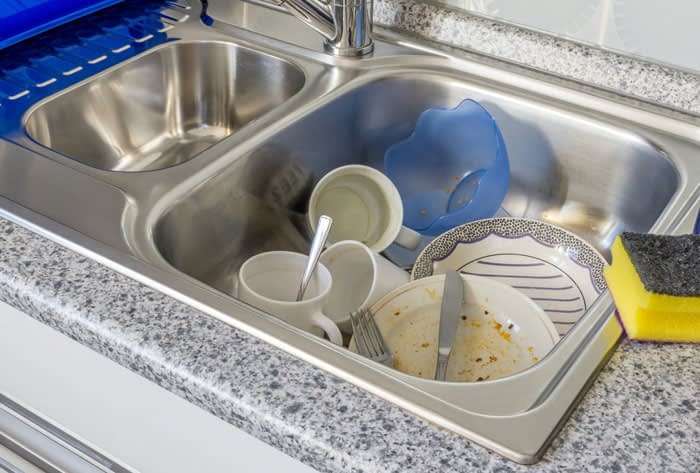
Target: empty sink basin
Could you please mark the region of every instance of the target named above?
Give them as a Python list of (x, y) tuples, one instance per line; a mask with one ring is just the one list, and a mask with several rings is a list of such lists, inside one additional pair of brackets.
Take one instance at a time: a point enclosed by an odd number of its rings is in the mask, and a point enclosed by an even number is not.
[(109, 71), (40, 105), (29, 114), (25, 124), (28, 135), (42, 145), (92, 167), (115, 171), (143, 171), (164, 168), (185, 162), (285, 101), (301, 89), (305, 80), (303, 72), (295, 65), (273, 56), (221, 42), (180, 42), (165, 46)]

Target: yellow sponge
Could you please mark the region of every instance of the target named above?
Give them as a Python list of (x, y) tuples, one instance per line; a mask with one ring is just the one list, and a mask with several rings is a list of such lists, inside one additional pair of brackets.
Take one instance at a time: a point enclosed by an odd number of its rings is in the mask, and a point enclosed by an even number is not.
[(700, 235), (670, 236), (629, 233), (624, 233), (616, 238), (612, 248), (612, 264), (605, 269), (605, 277), (615, 302), (620, 318), (629, 337), (633, 339), (660, 341), (700, 342)]

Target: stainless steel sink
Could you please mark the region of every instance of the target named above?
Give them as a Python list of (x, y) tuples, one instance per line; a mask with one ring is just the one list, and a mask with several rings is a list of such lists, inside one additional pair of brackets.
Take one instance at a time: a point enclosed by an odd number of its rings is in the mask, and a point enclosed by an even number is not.
[(165, 45), (36, 107), (28, 116), (26, 122), (26, 133), (39, 143), (60, 153), (93, 167), (116, 171), (144, 171), (169, 167), (186, 161), (282, 103), (300, 90), (304, 83), (302, 70), (292, 64), (276, 57), (222, 42), (182, 42)]
[[(624, 230), (676, 233), (687, 224), (700, 200), (700, 123), (608, 93), (598, 93), (490, 59), (454, 52), (446, 53), (386, 31), (379, 31), (374, 56), (360, 60), (336, 59), (322, 53), (322, 38), (300, 35), (300, 44), (289, 43), (287, 34), (300, 28), (297, 20), (277, 10), (234, 0), (203, 23), (196, 14), (169, 30), (171, 42), (55, 95), (28, 102), (26, 117), (0, 143), (0, 165), (27, 179), (23, 186), (0, 174), (0, 191), (5, 215), (33, 224), (40, 231), (205, 311), (211, 315), (260, 337), (438, 425), (523, 463), (536, 462), (622, 334), (608, 294), (602, 296), (544, 359), (528, 370), (503, 379), (479, 383), (445, 383), (411, 377), (374, 363), (242, 303), (234, 297), (237, 267), (249, 256), (265, 249), (308, 249), (304, 206), (312, 185), (330, 169), (346, 163), (365, 163), (380, 169), (386, 148), (409, 134), (420, 112), (431, 107), (452, 107), (467, 97), (477, 99), (495, 116), (503, 132), (511, 158), (512, 182), (503, 210), (511, 215), (538, 218), (567, 227), (606, 253), (615, 235)], [(104, 96), (130, 111), (124, 114), (105, 113), (101, 122), (86, 113), (99, 102)], [(400, 262), (409, 262), (414, 255), (392, 247), (387, 254)], [(70, 126), (57, 127), (68, 109), (77, 115)], [(149, 86), (151, 75), (175, 88)], [(148, 160), (153, 148), (170, 157)], [(111, 144), (133, 143), (124, 154)], [(144, 170), (148, 173), (106, 172), (106, 170)], [(190, 146), (191, 134), (207, 137)], [(88, 218), (74, 217), (77, 205)], [(211, 136), (202, 125), (217, 128)]]

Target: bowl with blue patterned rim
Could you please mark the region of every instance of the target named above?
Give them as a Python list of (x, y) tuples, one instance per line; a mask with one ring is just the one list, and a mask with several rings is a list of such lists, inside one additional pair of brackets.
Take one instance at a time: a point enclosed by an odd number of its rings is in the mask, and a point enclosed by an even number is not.
[(419, 255), (414, 265), (411, 276), (413, 280), (444, 273), (451, 268), (464, 274), (487, 277), (503, 282), (524, 293), (540, 306), (550, 318), (561, 335), (566, 334), (607, 287), (603, 275), (606, 262), (602, 255), (589, 244), (569, 231), (541, 221), (511, 217), (479, 220), (462, 225), (444, 233), (432, 241)]

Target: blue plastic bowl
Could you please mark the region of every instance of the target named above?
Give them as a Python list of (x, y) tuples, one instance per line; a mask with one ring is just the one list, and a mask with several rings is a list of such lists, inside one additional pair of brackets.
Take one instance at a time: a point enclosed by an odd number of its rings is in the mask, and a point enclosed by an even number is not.
[(423, 234), (433, 236), (470, 221), (492, 217), (500, 208), (508, 188), (510, 173), (506, 147), (498, 126), (492, 116), (476, 101), (467, 99), (452, 109), (429, 109), (421, 114), (414, 130), (409, 138), (390, 147), (384, 157), (385, 172), (398, 188), (404, 207), (404, 224)]

